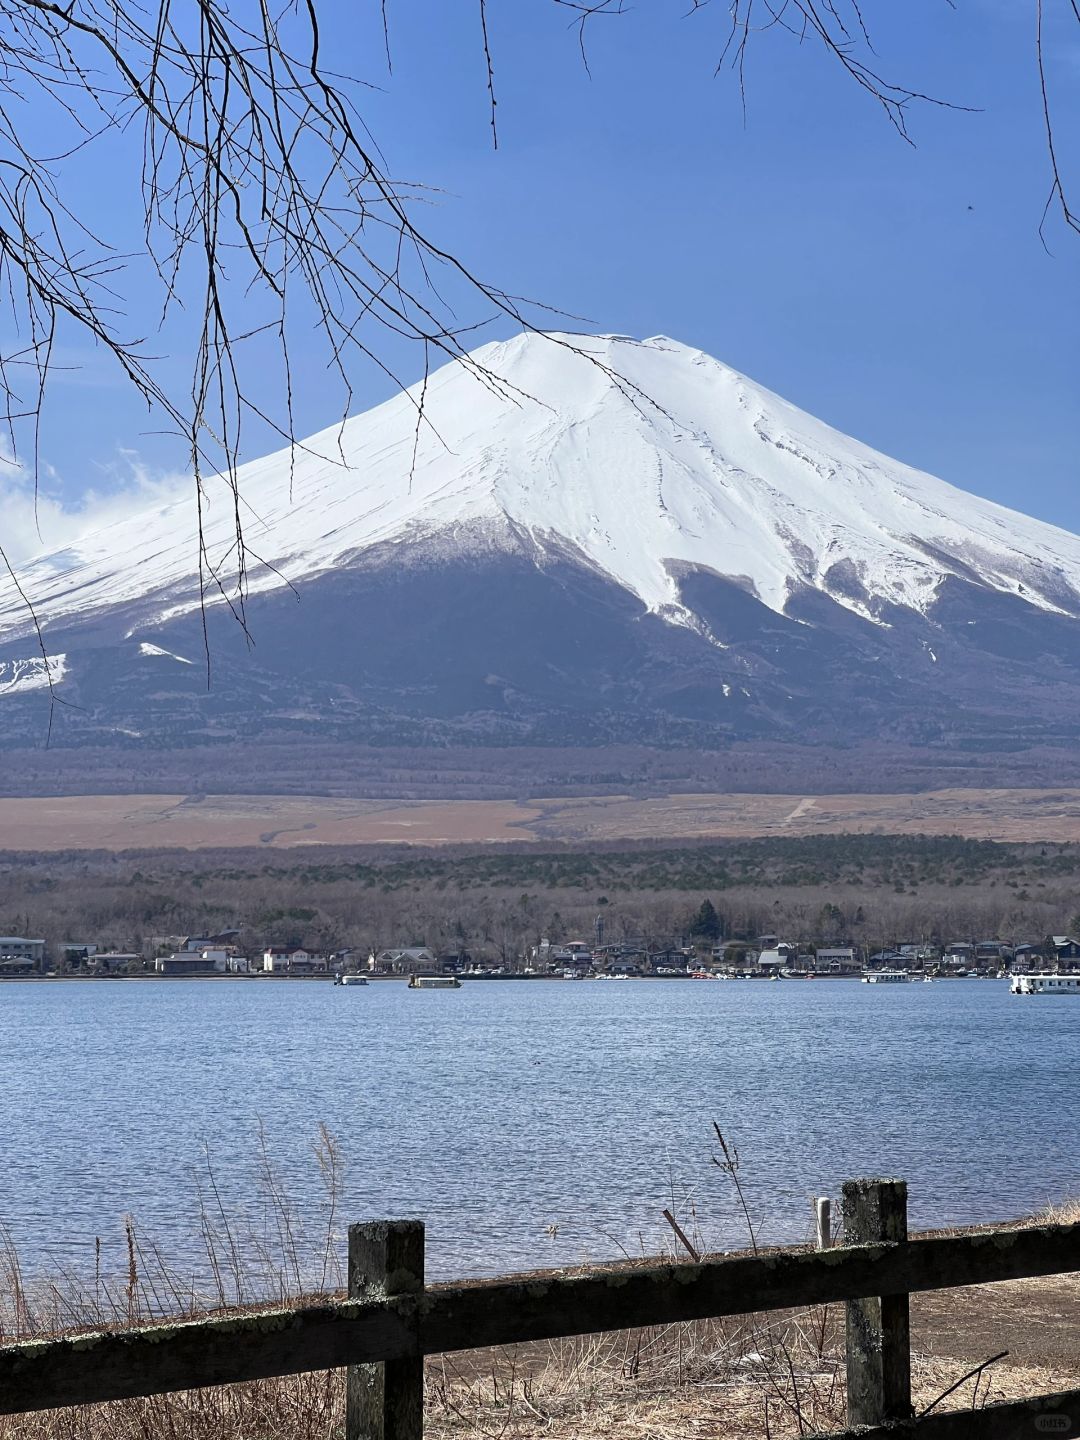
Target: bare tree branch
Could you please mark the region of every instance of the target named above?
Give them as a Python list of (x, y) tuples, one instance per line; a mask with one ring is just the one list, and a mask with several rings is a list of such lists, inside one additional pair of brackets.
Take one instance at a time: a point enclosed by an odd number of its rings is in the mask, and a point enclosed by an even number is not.
[[(535, 330), (535, 307), (477, 276), (462, 259), (438, 244), (414, 218), (425, 191), (394, 176), (362, 119), (362, 82), (341, 78), (326, 66), (319, 0), (291, 0), (278, 10), (258, 0), (0, 0), (0, 304), (8, 321), (0, 353), (0, 415), (12, 456), (32, 470), (37, 495), (42, 405), (55, 365), (57, 334), (73, 328), (87, 335), (182, 442), (191, 463), (200, 523), (197, 562), (204, 599), (226, 603), (244, 630), (250, 553), (238, 476), (244, 430), (253, 420), (294, 448), (294, 373), (289, 346), (298, 326), (314, 327), (346, 418), (358, 364), (371, 364), (401, 386), (389, 357), (402, 341), (419, 348), (424, 379), (414, 394), (418, 438), (431, 368), (456, 358), (490, 387), (505, 388), (468, 356), (478, 326), (495, 318)], [(706, 0), (680, 0), (671, 14), (723, 16), (714, 69), (734, 71), (745, 100), (750, 49), (764, 43), (812, 44), (871, 100), (906, 141), (912, 105), (948, 103), (887, 77), (872, 47), (870, 0), (728, 0), (714, 12)], [(101, 146), (139, 147), (140, 242), (120, 245), (88, 224), (70, 203), (69, 167)], [(1036, 50), (1052, 182), (1045, 213), (1056, 206), (1070, 229), (1078, 230), (1057, 143), (1044, 13), (1056, 0), (1035, 0)], [(167, 382), (150, 338), (178, 315), (191, 332), (186, 388)], [(228, 556), (209, 554), (200, 520), (212, 486), (224, 484), (235, 522)], [(492, 140), (497, 146), (494, 23), (517, 9), (477, 0)], [(568, 12), (587, 68), (586, 31), (596, 21), (628, 14), (627, 0), (541, 0)], [(155, 297), (150, 320), (133, 325), (126, 313), (139, 267), (148, 272)], [(390, 0), (369, 0), (390, 68)], [(264, 375), (268, 353), (277, 365), (278, 396), (269, 398)], [(1066, 22), (1080, 24), (1080, 0), (1058, 0)]]

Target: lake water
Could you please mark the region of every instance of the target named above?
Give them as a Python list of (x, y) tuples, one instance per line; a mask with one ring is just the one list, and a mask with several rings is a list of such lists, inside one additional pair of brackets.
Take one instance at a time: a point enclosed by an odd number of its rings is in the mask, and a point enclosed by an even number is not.
[(715, 1248), (743, 1245), (746, 1236), (728, 1177), (711, 1163), (714, 1119), (737, 1145), (752, 1215), (768, 1240), (806, 1238), (812, 1194), (835, 1194), (845, 1177), (887, 1173), (908, 1179), (912, 1224), (974, 1222), (1020, 1215), (1080, 1189), (1080, 1002), (1012, 997), (1001, 982), (963, 981), (884, 987), (851, 983), (467, 983), (459, 992), (413, 991), (392, 981), (347, 989), (319, 983), (241, 981), (4, 983), (0, 985), (1, 1213), (31, 1274), (57, 1267), (91, 1273), (98, 1236), (106, 1266), (121, 1267), (126, 1213), (178, 1263), (196, 1268), (202, 1253), (197, 1176), (208, 1148), (221, 1208), (241, 1227), (264, 1233), (278, 1223), (260, 1177), (260, 1131), (283, 1193), (314, 1230), (325, 1197), (313, 1146), (320, 1121), (335, 1135), (343, 1160), (343, 1194), (337, 1222), (418, 1215), (428, 1223), (429, 1274), (439, 1277), (577, 1262), (655, 1249), (671, 1238), (660, 1212), (671, 1206)]

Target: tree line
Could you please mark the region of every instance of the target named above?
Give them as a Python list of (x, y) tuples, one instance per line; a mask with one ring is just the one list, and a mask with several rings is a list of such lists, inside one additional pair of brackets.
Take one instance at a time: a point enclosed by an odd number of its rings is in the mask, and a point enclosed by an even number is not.
[(236, 927), (250, 950), (266, 944), (300, 944), (326, 950), (420, 944), (509, 958), (541, 940), (591, 942), (600, 916), (606, 940), (664, 944), (686, 938), (704, 944), (768, 934), (806, 944), (854, 943), (872, 950), (904, 940), (941, 944), (965, 938), (1037, 943), (1047, 935), (1077, 929), (1080, 846), (1027, 846), (944, 838), (841, 836), (660, 847), (535, 847), (320, 851), (318, 859), (254, 851), (0, 855), (0, 933), (47, 937), (55, 952), (67, 942), (99, 944), (118, 951), (140, 950), (150, 934), (201, 934)]

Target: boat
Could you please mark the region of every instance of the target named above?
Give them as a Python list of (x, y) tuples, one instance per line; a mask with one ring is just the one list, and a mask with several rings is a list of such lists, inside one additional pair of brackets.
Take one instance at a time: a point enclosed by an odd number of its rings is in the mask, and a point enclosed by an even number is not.
[(367, 977), (359, 974), (336, 974), (334, 981), (334, 985), (351, 986), (356, 986), (361, 985), (365, 986), (369, 983)]
[(896, 970), (866, 971), (862, 977), (863, 983), (876, 984), (884, 984), (907, 983), (910, 978), (907, 971)]
[(1052, 995), (1080, 995), (1080, 975), (1067, 975), (1045, 972), (1033, 974), (1016, 974), (1011, 977), (1009, 993), (1023, 995), (1047, 994)]
[(413, 975), (408, 982), (408, 988), (421, 989), (442, 989), (461, 988), (461, 981), (457, 976)]

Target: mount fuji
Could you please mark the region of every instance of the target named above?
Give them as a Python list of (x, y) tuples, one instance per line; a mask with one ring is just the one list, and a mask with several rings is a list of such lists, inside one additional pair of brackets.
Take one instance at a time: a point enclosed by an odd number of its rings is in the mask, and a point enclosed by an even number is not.
[(705, 354), (671, 340), (529, 335), (485, 346), (381, 406), (240, 470), (245, 567), (239, 582), (236, 516), (227, 486), (205, 491), (202, 577), (193, 491), (35, 557), (18, 571), (46, 638), (48, 671), (24, 600), (13, 583), (0, 584), (0, 745), (32, 742), (54, 691), (53, 744), (162, 748), (295, 737), (361, 744), (579, 746), (624, 743), (715, 748), (739, 739), (840, 746), (870, 740), (990, 752), (1074, 744), (1080, 734), (1080, 538), (967, 493), (852, 440)]

